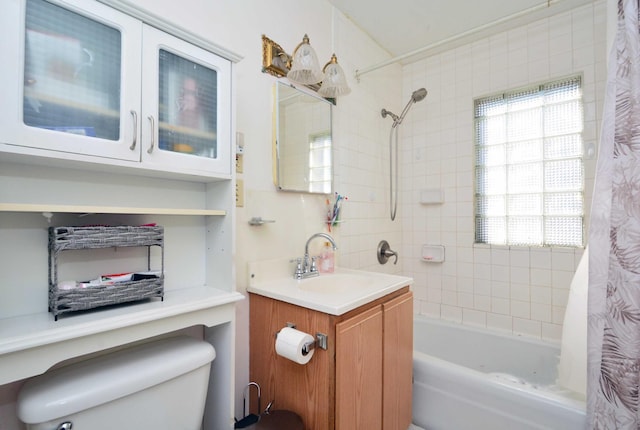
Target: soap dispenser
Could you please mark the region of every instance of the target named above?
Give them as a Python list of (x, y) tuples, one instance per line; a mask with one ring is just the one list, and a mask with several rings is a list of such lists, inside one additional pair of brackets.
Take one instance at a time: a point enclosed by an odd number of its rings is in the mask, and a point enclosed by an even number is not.
[(319, 259), (319, 264), (318, 269), (320, 273), (333, 273), (335, 265), (335, 256), (333, 248), (329, 242), (325, 242), (322, 252)]

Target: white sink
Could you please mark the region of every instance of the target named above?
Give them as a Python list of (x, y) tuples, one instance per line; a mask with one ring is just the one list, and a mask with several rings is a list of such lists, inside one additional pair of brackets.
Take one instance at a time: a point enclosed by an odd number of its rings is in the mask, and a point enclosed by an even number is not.
[(367, 275), (350, 273), (340, 273), (324, 274), (298, 281), (298, 288), (305, 291), (316, 292), (322, 294), (334, 294), (347, 293), (354, 290), (361, 290), (371, 287), (375, 277)]
[(412, 284), (412, 278), (375, 272), (363, 271), (339, 268), (333, 273), (300, 280), (295, 280), (289, 270), (274, 270), (272, 266), (267, 266), (262, 262), (249, 264), (250, 280), (247, 291), (307, 308), (334, 315), (340, 315), (379, 298)]

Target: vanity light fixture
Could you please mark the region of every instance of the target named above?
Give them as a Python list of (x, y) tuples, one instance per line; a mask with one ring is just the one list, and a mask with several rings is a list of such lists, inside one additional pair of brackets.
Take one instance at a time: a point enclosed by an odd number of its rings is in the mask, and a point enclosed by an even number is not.
[(301, 43), (294, 49), (291, 61), (291, 66), (289, 72), (287, 73), (287, 77), (291, 82), (307, 85), (312, 84), (316, 84), (322, 81), (324, 76), (319, 64), (315, 50), (310, 46), (308, 35), (305, 34)]
[(318, 90), (318, 94), (326, 98), (336, 98), (336, 97), (349, 94), (351, 90), (348, 85), (346, 80), (346, 76), (341, 66), (338, 64), (336, 56), (334, 52), (331, 59), (323, 68), (324, 77), (320, 89)]
[(336, 97), (349, 94), (351, 90), (348, 85), (346, 75), (337, 60), (335, 53), (331, 56), (330, 61), (325, 64), (324, 68), (320, 69), (316, 53), (309, 43), (309, 37), (305, 34), (302, 42), (296, 47), (291, 56), (278, 44), (262, 34), (263, 50), (263, 66), (262, 71), (277, 77), (287, 77), (289, 81), (306, 86), (334, 103)]

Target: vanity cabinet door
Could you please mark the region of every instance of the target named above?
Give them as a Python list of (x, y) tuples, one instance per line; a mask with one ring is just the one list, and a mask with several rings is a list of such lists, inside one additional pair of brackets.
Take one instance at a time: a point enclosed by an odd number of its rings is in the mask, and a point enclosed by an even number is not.
[(142, 163), (169, 171), (176, 170), (207, 176), (214, 174), (231, 175), (231, 62), (216, 55), (152, 27), (143, 26), (143, 41), (142, 116), (141, 121), (142, 143)]
[(383, 430), (406, 430), (411, 423), (412, 413), (413, 321), (413, 294), (408, 292), (383, 304), (384, 320), (383, 340), (384, 344), (383, 369)]
[(336, 430), (382, 430), (382, 392), (383, 350), (382, 340), (383, 326), (383, 312), (381, 306), (376, 306), (336, 325)]
[(0, 107), (0, 143), (56, 151), (61, 159), (68, 153), (139, 161), (139, 153), (129, 148), (136, 138), (131, 110), (138, 111), (140, 104), (139, 78), (141, 67), (140, 49), (141, 37), (141, 26), (139, 21), (97, 2), (67, 0), (62, 4), (56, 1), (34, 0), (8, 0), (3, 3), (3, 12), (0, 16), (3, 33), (13, 37), (3, 37), (0, 43), (0, 52), (11, 66), (0, 68), (0, 93), (4, 95)]

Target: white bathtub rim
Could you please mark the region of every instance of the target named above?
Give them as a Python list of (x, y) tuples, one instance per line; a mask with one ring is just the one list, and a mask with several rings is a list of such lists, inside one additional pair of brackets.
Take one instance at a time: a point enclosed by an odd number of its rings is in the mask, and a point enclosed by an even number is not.
[[(560, 353), (560, 343), (550, 342), (535, 338), (524, 336), (516, 335), (504, 332), (494, 331), (476, 326), (467, 325), (439, 319), (432, 318), (425, 315), (414, 315), (414, 327), (415, 321), (460, 330), (464, 330), (481, 335), (486, 335), (519, 342), (524, 342), (532, 345), (541, 346), (546, 348), (550, 347), (558, 349), (558, 358)], [(559, 384), (559, 378), (556, 377), (555, 385), (551, 386), (536, 388), (550, 394), (553, 398), (566, 399), (575, 405), (579, 410), (584, 409), (584, 405), (587, 401), (581, 394)], [(455, 363), (451, 363), (445, 360), (422, 351), (417, 351), (414, 346), (414, 354), (421, 354), (427, 357), (435, 363), (440, 363), (440, 368), (444, 368), (448, 366), (454, 366), (464, 372), (464, 374), (472, 378), (484, 378), (491, 377), (491, 373), (484, 372)], [(524, 389), (517, 384), (497, 377), (492, 379), (497, 383), (501, 383), (514, 389)], [(557, 393), (565, 390), (574, 396), (565, 396)], [(553, 387), (558, 390), (552, 390)]]
[[(545, 378), (525, 384), (518, 378), (483, 371), (474, 364), (475, 360), (461, 360), (457, 363), (452, 351), (464, 357), (476, 358), (471, 348), (482, 348), (485, 342), (497, 342), (489, 351), (503, 347), (509, 350), (514, 347), (521, 352), (512, 355), (535, 354), (539, 345), (544, 349), (539, 352), (548, 358), (541, 358), (548, 365), (553, 365), (551, 359), (559, 350), (559, 346), (536, 339), (499, 333), (421, 316), (415, 316), (416, 340), (414, 347), (414, 424), (438, 430), (454, 428), (469, 428), (470, 423), (478, 424), (476, 430), (494, 430), (498, 428), (519, 428), (523, 430), (576, 430), (583, 429), (586, 418), (585, 402), (570, 391), (557, 386), (557, 377)], [(449, 349), (446, 344), (454, 333), (447, 330), (462, 331), (459, 344), (467, 347)], [(434, 334), (433, 343), (429, 342), (430, 337), (420, 339), (420, 324), (428, 325), (437, 332), (425, 331), (430, 336)], [(438, 355), (438, 350), (431, 352), (428, 348), (445, 348), (449, 350), (441, 359)], [(479, 350), (477, 356), (491, 359), (491, 355)], [(500, 369), (501, 365), (496, 361), (497, 366), (491, 366), (486, 369)], [(471, 342), (465, 336), (475, 337), (476, 332), (480, 335)], [(438, 332), (440, 326), (445, 332)]]
[(494, 377), (490, 374), (484, 373), (474, 369), (451, 363), (447, 361), (419, 351), (414, 351), (414, 383), (424, 384), (424, 377), (428, 377), (428, 371), (421, 367), (415, 365), (415, 360), (421, 360), (438, 370), (439, 375), (452, 371), (464, 378), (465, 383), (478, 384), (482, 384), (488, 381), (496, 385), (509, 396), (517, 393), (524, 396), (535, 396), (537, 400), (545, 402), (550, 402), (563, 408), (580, 413), (585, 413), (586, 405), (584, 401), (560, 394), (549, 387), (536, 387), (529, 385), (524, 386), (520, 384), (507, 380)]
[[(523, 414), (521, 402), (518, 408), (505, 407), (513, 398), (498, 400), (487, 404), (486, 397), (470, 397), (468, 393), (458, 393), (418, 383), (414, 388), (414, 392), (419, 391), (421, 396), (426, 396), (426, 400), (431, 398), (427, 407), (421, 407), (417, 406), (414, 398), (414, 423), (435, 430), (458, 428), (482, 430), (510, 429), (531, 430), (582, 430), (585, 417), (584, 413), (577, 414), (573, 411), (555, 407), (554, 412), (550, 415), (548, 410), (532, 412), (528, 410)], [(455, 415), (446, 418), (439, 414), (444, 410), (450, 409), (454, 403)], [(467, 418), (462, 418), (460, 413), (474, 415), (472, 428)]]
[[(414, 350), (439, 358), (450, 359), (455, 364), (478, 371), (484, 374), (498, 373), (502, 371), (506, 374), (510, 374), (533, 385), (555, 387), (557, 391), (564, 390), (571, 391), (573, 396), (583, 400), (585, 396), (561, 385), (559, 376), (560, 344), (539, 339), (486, 329), (476, 326), (471, 326), (448, 321), (439, 320), (423, 315), (414, 315), (414, 330), (417, 332), (420, 323), (429, 326), (440, 327), (446, 330), (460, 331), (469, 335), (477, 335), (481, 338), (493, 339), (498, 342), (497, 346), (508, 346), (514, 342), (521, 347), (514, 353), (515, 349), (508, 348), (509, 355), (513, 355), (511, 363), (519, 363), (521, 359), (527, 361), (529, 356), (522, 356), (522, 351), (531, 348), (536, 351), (540, 348), (545, 353), (546, 360), (555, 359), (555, 365), (550, 364), (541, 368), (523, 367), (523, 369), (534, 369), (538, 371), (538, 375), (534, 377), (535, 372), (523, 374), (516, 369), (511, 369), (492, 366), (484, 366), (475, 361), (464, 363), (465, 359), (458, 362), (458, 354), (467, 354), (467, 348), (463, 348), (459, 351), (453, 352), (449, 349), (443, 358), (440, 354), (433, 355), (424, 350), (424, 344), (414, 332)], [(484, 364), (492, 363), (490, 360)], [(501, 360), (507, 358), (502, 356)]]

